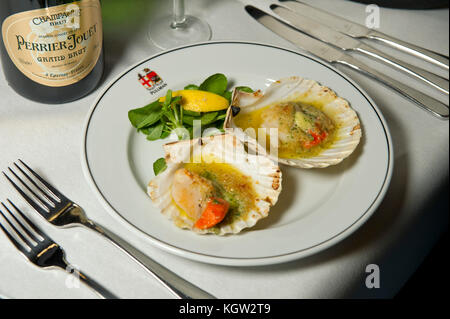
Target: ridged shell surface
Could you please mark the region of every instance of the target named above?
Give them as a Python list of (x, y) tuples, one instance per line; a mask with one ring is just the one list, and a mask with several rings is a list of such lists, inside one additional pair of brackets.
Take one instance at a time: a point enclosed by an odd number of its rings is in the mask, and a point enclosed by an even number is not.
[(228, 110), (224, 126), (226, 131), (234, 134), (251, 149), (260, 153), (265, 153), (275, 161), (288, 165), (303, 168), (322, 168), (338, 164), (352, 153), (359, 144), (362, 134), (360, 122), (356, 113), (345, 99), (339, 97), (331, 89), (321, 85), (313, 80), (308, 80), (298, 76), (294, 76), (276, 81), (269, 86), (265, 92), (259, 91), (252, 93), (234, 90), (232, 100), (232, 106), (240, 108), (240, 112), (251, 112), (267, 106), (279, 103), (292, 102), (297, 102), (312, 105), (320, 105), (320, 110), (333, 121), (337, 128), (335, 139), (332, 145), (317, 155), (312, 157), (298, 158), (281, 158), (275, 157), (267, 152), (265, 148), (255, 138), (245, 134), (242, 130), (238, 130), (233, 120), (233, 107)]
[[(179, 227), (191, 230), (201, 234), (214, 233), (218, 235), (235, 234), (246, 228), (252, 227), (262, 218), (267, 217), (270, 209), (277, 202), (281, 187), (282, 175), (278, 166), (268, 157), (261, 155), (251, 155), (246, 152), (243, 144), (232, 134), (223, 134), (204, 138), (170, 143), (164, 146), (167, 169), (149, 182), (147, 190), (155, 206), (160, 209), (162, 214), (166, 216)], [(210, 229), (201, 230), (194, 227), (194, 222), (184, 215), (174, 203), (171, 190), (175, 172), (198, 154), (208, 157), (219, 159), (224, 163), (231, 165), (250, 178), (252, 184), (256, 194), (254, 209), (236, 219), (232, 223), (218, 226), (214, 231)]]

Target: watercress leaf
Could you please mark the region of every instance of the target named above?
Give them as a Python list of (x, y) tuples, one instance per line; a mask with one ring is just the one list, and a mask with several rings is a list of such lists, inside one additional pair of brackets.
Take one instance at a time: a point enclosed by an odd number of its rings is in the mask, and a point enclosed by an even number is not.
[(192, 116), (186, 115), (184, 115), (183, 118), (183, 123), (188, 125), (193, 126), (193, 122), (196, 118)]
[(152, 129), (147, 136), (147, 140), (154, 141), (160, 139), (165, 125), (165, 124), (161, 122), (154, 127)]
[(147, 128), (143, 128), (136, 130), (139, 132), (145, 134), (143, 135), (147, 135), (150, 134), (152, 127), (145, 127)]
[(176, 123), (176, 120), (174, 115), (171, 109), (166, 108), (166, 109), (163, 110), (163, 114), (170, 122), (175, 123)]
[(159, 110), (151, 113), (146, 117), (138, 124), (137, 128), (140, 129), (150, 126), (154, 124), (160, 120), (162, 116), (162, 110)]
[(216, 119), (215, 118), (216, 121), (221, 120), (226, 118), (226, 114), (227, 113), (218, 115)]
[(166, 94), (164, 104), (164, 106), (167, 106), (171, 104), (172, 102), (172, 90), (169, 89)]
[(130, 110), (128, 113), (128, 117), (133, 127), (138, 128), (139, 124), (148, 116), (152, 113), (161, 109), (162, 105), (159, 101), (155, 101), (155, 102), (140, 108)]
[(168, 137), (170, 134), (171, 133), (169, 129), (165, 130), (163, 130), (162, 135), (161, 133), (160, 139), (164, 139)]
[(240, 86), (235, 88), (237, 89), (235, 90), (238, 90), (249, 93), (253, 93), (255, 91), (249, 87), (245, 86)]
[(232, 93), (231, 91), (227, 91), (223, 93), (223, 97), (226, 98), (231, 104)]
[(156, 176), (160, 174), (161, 173), (166, 170), (167, 166), (166, 162), (164, 158), (160, 158), (154, 162), (153, 165), (153, 169)]
[(183, 88), (186, 90), (198, 90), (200, 89), (199, 86), (193, 84), (189, 84), (191, 85), (187, 85), (187, 86)]
[(206, 125), (212, 123), (217, 118), (218, 114), (218, 112), (207, 112), (209, 113), (204, 113), (201, 118), (201, 123), (202, 125)]
[(218, 73), (209, 77), (200, 85), (199, 89), (205, 91), (211, 92), (219, 95), (223, 95), (227, 88), (228, 82), (226, 76), (222, 74)]
[(202, 114), (199, 112), (198, 112), (187, 110), (184, 109), (183, 112), (184, 116), (185, 115), (196, 117), (200, 117)]
[(180, 96), (176, 96), (174, 99), (173, 97), (171, 102), (172, 106), (174, 104), (180, 104), (182, 99), (182, 97)]

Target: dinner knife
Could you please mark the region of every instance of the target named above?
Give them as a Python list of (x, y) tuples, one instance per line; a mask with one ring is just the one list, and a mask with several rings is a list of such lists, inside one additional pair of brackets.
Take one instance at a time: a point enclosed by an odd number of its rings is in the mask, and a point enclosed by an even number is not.
[(332, 14), (325, 11), (308, 5), (299, 1), (282, 1), (283, 5), (296, 12), (322, 22), (334, 30), (344, 33), (352, 37), (358, 38), (375, 39), (393, 47), (437, 65), (449, 71), (449, 57), (415, 45), (388, 35), (378, 31), (353, 22)]
[(371, 77), (390, 87), (399, 93), (413, 101), (419, 106), (433, 115), (439, 118), (448, 120), (449, 114), (449, 108), (441, 102), (417, 90), (402, 83), (383, 74), (359, 61), (343, 51), (335, 48), (309, 36), (300, 32), (281, 21), (275, 18), (269, 14), (248, 4), (245, 8), (248, 13), (260, 23), (275, 33), (291, 42), (301, 49), (308, 51), (320, 58), (330, 63), (338, 63), (347, 66)]
[(372, 57), (382, 62), (395, 67), (423, 81), (444, 93), (449, 95), (449, 81), (437, 75), (407, 63), (385, 53), (361, 41), (334, 30), (329, 27), (306, 16), (300, 15), (286, 8), (276, 5), (271, 6), (272, 11), (298, 30), (313, 36), (322, 41), (336, 46), (341, 49), (351, 51), (356, 51), (364, 54), (367, 56)]

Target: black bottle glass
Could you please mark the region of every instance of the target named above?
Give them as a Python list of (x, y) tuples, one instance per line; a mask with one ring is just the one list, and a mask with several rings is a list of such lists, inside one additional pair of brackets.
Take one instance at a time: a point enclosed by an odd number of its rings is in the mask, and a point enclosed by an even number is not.
[(0, 40), (0, 50), (3, 72), (8, 83), (19, 94), (29, 99), (43, 103), (54, 104), (64, 103), (81, 98), (93, 90), (98, 84), (102, 76), (104, 67), (103, 42), (103, 35), (100, 0), (0, 0), (0, 21), (1, 25)]

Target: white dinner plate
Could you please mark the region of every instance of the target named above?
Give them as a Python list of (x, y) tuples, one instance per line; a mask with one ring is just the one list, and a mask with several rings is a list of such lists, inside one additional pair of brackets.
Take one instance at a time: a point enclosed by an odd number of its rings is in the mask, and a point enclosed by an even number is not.
[[(393, 165), (393, 154), (390, 134), (381, 112), (363, 90), (353, 81), (330, 65), (310, 56), (286, 49), (255, 43), (222, 41), (196, 44), (159, 53), (129, 68), (104, 89), (90, 111), (86, 124), (82, 155), (82, 160), (85, 174), (92, 188), (111, 215), (132, 226), (147, 242), (172, 253), (199, 261), (217, 264), (242, 266), (271, 264), (289, 261), (316, 253), (335, 244), (352, 233), (370, 217), (383, 199), (390, 181)], [(200, 235), (178, 228), (155, 208), (146, 193), (146, 186), (154, 176), (152, 165), (155, 160), (163, 156), (162, 145), (170, 140), (150, 142), (132, 127), (127, 116), (129, 110), (146, 105), (166, 93), (167, 89), (178, 90), (191, 83), (198, 84), (214, 73), (224, 73), (228, 78), (231, 86), (249, 86), (255, 89), (264, 89), (272, 82), (281, 78), (294, 75), (316, 80), (349, 101), (360, 117), (363, 135), (362, 141), (354, 153), (340, 164), (329, 168), (308, 170), (282, 166), (283, 186), (278, 202), (271, 210), (268, 217), (262, 220), (253, 228), (231, 236)], [(162, 81), (152, 87), (139, 77), (151, 71), (157, 72)]]

